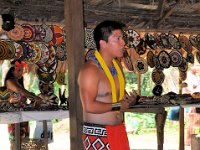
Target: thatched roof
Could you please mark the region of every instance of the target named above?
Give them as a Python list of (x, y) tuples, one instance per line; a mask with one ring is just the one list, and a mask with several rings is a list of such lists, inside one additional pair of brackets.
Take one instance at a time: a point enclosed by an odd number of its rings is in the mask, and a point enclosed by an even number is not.
[[(197, 0), (83, 0), (84, 12), (84, 17), (85, 25), (90, 26), (107, 19), (119, 20), (136, 29), (149, 29), (176, 30), (188, 30), (188, 31), (200, 29), (200, 2)], [(1, 13), (13, 13), (17, 19), (21, 21), (38, 22), (50, 22), (64, 24), (64, 0), (44, 0), (40, 1), (26, 0), (11, 0), (3, 1), (5, 0), (0, 0), (1, 5), (0, 10)]]

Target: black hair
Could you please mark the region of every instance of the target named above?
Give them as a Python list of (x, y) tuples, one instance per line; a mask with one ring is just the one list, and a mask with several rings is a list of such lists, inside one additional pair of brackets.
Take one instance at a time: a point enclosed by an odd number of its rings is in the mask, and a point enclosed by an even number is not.
[(100, 40), (104, 40), (104, 41), (108, 42), (108, 39), (110, 35), (111, 35), (113, 30), (117, 30), (118, 29), (123, 30), (123, 29), (125, 26), (126, 25), (120, 22), (108, 20), (107, 20), (105, 21), (104, 21), (99, 24), (95, 27), (93, 35), (94, 35), (94, 40), (96, 44), (97, 49), (98, 51), (100, 47), (99, 42)]
[[(9, 79), (15, 79), (14, 71), (15, 69), (15, 62), (18, 61), (21, 65), (21, 61), (19, 60), (15, 60), (10, 63), (11, 65), (11, 66), (6, 75), (4, 82), (5, 85), (7, 83), (5, 82)], [(23, 81), (23, 77), (22, 76), (19, 80), (18, 78), (18, 83), (23, 86), (21, 87), (24, 87)]]

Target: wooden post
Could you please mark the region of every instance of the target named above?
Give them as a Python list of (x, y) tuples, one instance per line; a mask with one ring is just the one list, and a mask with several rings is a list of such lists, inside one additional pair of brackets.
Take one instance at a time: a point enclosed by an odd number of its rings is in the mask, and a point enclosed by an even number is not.
[(43, 127), (44, 137), (45, 149), (48, 150), (48, 132), (47, 121), (45, 120), (43, 120)]
[(68, 72), (69, 76), (68, 80), (69, 90), (69, 107), (70, 135), (70, 149), (73, 150), (82, 150), (83, 146), (81, 137), (82, 133), (82, 128), (83, 118), (82, 107), (80, 98), (79, 94), (79, 90), (77, 82), (78, 75), (80, 68), (84, 62), (84, 33), (83, 12), (83, 1), (81, 0), (64, 0), (64, 5), (66, 36), (66, 43), (68, 58), (67, 57), (68, 65)]
[(20, 123), (15, 123), (15, 150), (21, 150), (21, 142), (20, 129)]

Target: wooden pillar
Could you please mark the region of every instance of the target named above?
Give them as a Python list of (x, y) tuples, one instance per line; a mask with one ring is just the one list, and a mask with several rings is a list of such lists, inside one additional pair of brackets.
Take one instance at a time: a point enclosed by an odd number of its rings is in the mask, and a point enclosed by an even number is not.
[(21, 142), (20, 129), (20, 123), (15, 123), (15, 148), (16, 150), (20, 150), (21, 148)]
[(164, 108), (160, 108), (162, 109), (162, 113), (156, 113), (155, 119), (156, 123), (157, 135), (157, 149), (159, 150), (163, 150), (164, 136), (164, 128), (167, 114), (167, 110), (166, 112)]
[(82, 121), (83, 123), (82, 107), (80, 99), (77, 81), (79, 71), (81, 66), (84, 62), (84, 33), (83, 12), (83, 1), (81, 0), (65, 0), (64, 3), (65, 18), (66, 38), (67, 38), (66, 42), (68, 58), (67, 57), (68, 65), (68, 72), (69, 76), (68, 80), (69, 90), (69, 107), (70, 135), (70, 149), (73, 150), (79, 150), (83, 149), (82, 138), (81, 140), (82, 130)]
[[(184, 150), (184, 127), (185, 129), (184, 122), (184, 108), (180, 107), (179, 116), (179, 150)], [(182, 82), (179, 77), (179, 94), (182, 94), (182, 85), (181, 87)]]

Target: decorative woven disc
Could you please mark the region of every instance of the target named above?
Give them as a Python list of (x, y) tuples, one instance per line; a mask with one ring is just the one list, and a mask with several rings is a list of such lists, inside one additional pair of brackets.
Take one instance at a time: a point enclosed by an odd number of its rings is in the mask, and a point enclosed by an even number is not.
[(192, 46), (189, 40), (186, 36), (181, 33), (180, 32), (179, 39), (180, 43), (182, 48), (187, 52), (192, 52)]
[(194, 64), (194, 55), (192, 53), (188, 52), (186, 58), (187, 62), (190, 63)]
[(188, 64), (186, 58), (183, 57), (182, 62), (178, 67), (179, 70), (185, 72), (186, 72), (188, 68)]
[(18, 25), (16, 24), (14, 29), (9, 31), (10, 32), (7, 32), (8, 37), (13, 40), (16, 41), (22, 40), (22, 39), (24, 36), (24, 30), (22, 26), (20, 25)]
[(146, 44), (152, 49), (155, 50), (156, 48), (156, 43), (155, 39), (153, 35), (149, 33), (146, 33), (144, 36)]
[(197, 51), (196, 54), (196, 58), (199, 64), (200, 62), (200, 51)]
[(171, 64), (171, 60), (170, 56), (166, 51), (162, 50), (159, 54), (158, 57), (160, 64), (163, 68), (169, 68)]
[(63, 43), (57, 46), (55, 46), (55, 50), (56, 54), (55, 56), (57, 60), (63, 61), (67, 60), (67, 54), (66, 45), (67, 44)]
[(154, 54), (151, 50), (150, 50), (149, 52), (148, 50), (147, 57), (147, 63), (152, 69), (155, 65), (153, 60)]
[(35, 30), (34, 26), (33, 26), (30, 24), (23, 24), (21, 25), (24, 30), (24, 35), (22, 40), (26, 42), (30, 42), (34, 40), (35, 38)]
[(169, 54), (171, 59), (171, 65), (174, 67), (178, 67), (182, 62), (182, 56), (180, 52), (181, 51), (176, 50), (172, 50)]
[(152, 93), (156, 96), (161, 96), (161, 95), (163, 91), (163, 89), (161, 85), (156, 85), (153, 89)]
[(168, 35), (168, 40), (171, 46), (175, 49), (180, 49), (181, 47), (180, 43), (176, 35), (171, 33), (170, 31)]
[(42, 27), (45, 31), (45, 36), (43, 40), (43, 41), (47, 43), (51, 41), (53, 38), (53, 33), (50, 27), (45, 24), (42, 24)]
[(138, 73), (142, 74), (146, 73), (148, 69), (148, 65), (145, 59), (140, 57), (136, 60), (136, 62), (135, 66)]
[(187, 71), (184, 72), (179, 70), (179, 77), (181, 81), (185, 81), (187, 77)]
[(38, 45), (40, 49), (41, 53), (41, 57), (40, 60), (36, 63), (40, 64), (44, 64), (43, 63), (47, 62), (47, 61), (49, 58), (49, 51), (46, 45), (42, 43), (39, 43)]
[(156, 84), (157, 84), (161, 85), (163, 82), (165, 78), (165, 76), (163, 72), (163, 71), (158, 70), (154, 69), (152, 72), (152, 81)]
[(50, 26), (50, 27), (53, 33), (53, 38), (49, 43), (49, 45), (58, 45), (62, 43), (64, 38), (64, 34), (62, 29), (57, 25), (54, 25)]
[(128, 46), (131, 48), (137, 47), (139, 45), (141, 37), (140, 38), (139, 32), (138, 34), (135, 30), (129, 29), (126, 31), (128, 38), (127, 36), (128, 40)]
[(135, 51), (140, 55), (141, 55), (145, 54), (147, 47), (145, 41), (142, 39), (141, 39), (139, 44), (135, 47)]

